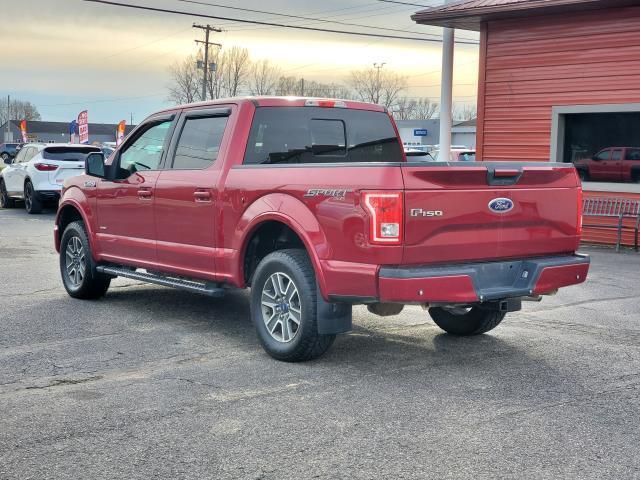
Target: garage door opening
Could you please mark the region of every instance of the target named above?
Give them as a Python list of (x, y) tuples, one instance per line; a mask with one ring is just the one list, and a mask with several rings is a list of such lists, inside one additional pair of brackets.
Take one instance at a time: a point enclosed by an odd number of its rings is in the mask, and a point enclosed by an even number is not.
[[(640, 107), (629, 105), (615, 106), (626, 111), (606, 111), (613, 106), (588, 106), (558, 107), (554, 108), (554, 128), (551, 157), (554, 161), (573, 163), (580, 173), (583, 181), (619, 184), (625, 190), (631, 188), (640, 192)], [(614, 184), (611, 188), (616, 189)]]

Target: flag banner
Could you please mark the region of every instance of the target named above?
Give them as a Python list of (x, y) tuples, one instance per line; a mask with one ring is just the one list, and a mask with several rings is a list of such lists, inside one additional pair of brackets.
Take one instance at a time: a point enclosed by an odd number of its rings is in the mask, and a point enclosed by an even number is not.
[(26, 120), (22, 120), (20, 123), (20, 129), (22, 137), (23, 142), (26, 143), (28, 142), (27, 129), (27, 124)]
[(77, 121), (78, 126), (79, 138), (79, 143), (84, 144), (89, 143), (89, 139), (88, 116), (88, 111), (86, 110), (79, 113)]
[(126, 120), (121, 120), (123, 121), (120, 121), (117, 128), (116, 139), (116, 146), (119, 146), (122, 142), (124, 138), (126, 125)]
[(78, 143), (78, 124), (76, 120), (72, 120), (69, 125), (69, 127), (70, 143), (74, 144)]

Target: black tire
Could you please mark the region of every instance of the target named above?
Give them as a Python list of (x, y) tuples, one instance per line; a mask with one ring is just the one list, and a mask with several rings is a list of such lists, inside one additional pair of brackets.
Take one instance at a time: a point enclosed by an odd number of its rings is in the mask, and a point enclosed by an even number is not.
[[(274, 252), (266, 256), (259, 264), (253, 276), (251, 291), (251, 316), (264, 349), (275, 359), (290, 362), (306, 361), (317, 358), (326, 352), (335, 340), (335, 335), (319, 334), (317, 327), (317, 291), (315, 273), (307, 254), (303, 249), (287, 249)], [(286, 288), (275, 289), (272, 280), (276, 278), (282, 279)], [(263, 306), (263, 300), (268, 303), (270, 298), (284, 298), (288, 298), (273, 303), (276, 307)], [(288, 297), (292, 292), (289, 281), (297, 292), (290, 298)], [(267, 319), (270, 315), (272, 320), (268, 322), (273, 327), (267, 327)], [(289, 334), (285, 335), (285, 327)]]
[[(105, 295), (110, 285), (111, 278), (96, 271), (96, 265), (93, 259), (91, 249), (84, 225), (81, 221), (71, 222), (66, 228), (62, 236), (60, 248), (60, 269), (64, 287), (71, 297), (82, 299), (96, 299)], [(79, 269), (84, 262), (84, 270), (80, 278), (77, 273), (73, 275), (69, 259), (73, 255), (78, 262), (74, 266)], [(75, 255), (78, 243), (82, 248), (79, 255)]]
[(505, 317), (506, 313), (494, 310), (487, 310), (477, 307), (473, 307), (469, 309), (446, 309), (439, 307), (433, 307), (429, 309), (429, 313), (434, 322), (442, 329), (451, 334), (461, 336), (468, 336), (479, 335), (487, 332), (498, 326)]
[(0, 180), (0, 208), (15, 208), (15, 200), (10, 197), (7, 192), (4, 182), (4, 180)]
[(8, 153), (5, 152), (1, 154), (0, 157), (4, 163), (5, 162), (10, 158), (10, 157)]
[(30, 180), (26, 180), (24, 188), (24, 195), (25, 207), (26, 211), (30, 214), (37, 214), (41, 213), (43, 208), (42, 203), (38, 197), (36, 193)]

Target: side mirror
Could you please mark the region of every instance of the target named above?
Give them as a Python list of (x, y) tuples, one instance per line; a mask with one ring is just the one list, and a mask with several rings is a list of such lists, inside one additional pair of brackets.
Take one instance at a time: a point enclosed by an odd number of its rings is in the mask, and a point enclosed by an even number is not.
[(92, 152), (86, 157), (85, 166), (85, 173), (90, 176), (101, 178), (105, 178), (105, 172), (104, 155), (100, 152)]

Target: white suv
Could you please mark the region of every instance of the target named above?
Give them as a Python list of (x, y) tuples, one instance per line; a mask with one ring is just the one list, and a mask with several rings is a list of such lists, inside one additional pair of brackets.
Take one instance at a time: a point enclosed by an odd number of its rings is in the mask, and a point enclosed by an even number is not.
[(100, 148), (86, 145), (58, 144), (44, 144), (30, 143), (23, 146), (15, 157), (0, 173), (0, 207), (9, 208), (15, 206), (15, 200), (24, 200), (27, 212), (31, 214), (39, 213), (46, 204), (57, 204), (64, 179), (84, 173), (85, 157), (92, 152), (100, 152)]

